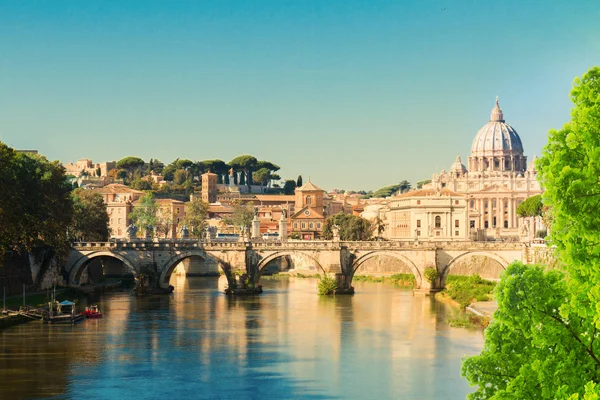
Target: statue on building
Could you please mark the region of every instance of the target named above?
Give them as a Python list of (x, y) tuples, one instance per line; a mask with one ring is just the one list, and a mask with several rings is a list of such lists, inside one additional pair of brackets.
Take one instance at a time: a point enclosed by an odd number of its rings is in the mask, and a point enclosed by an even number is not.
[(287, 216), (287, 210), (286, 208), (282, 208), (282, 219), (285, 219)]

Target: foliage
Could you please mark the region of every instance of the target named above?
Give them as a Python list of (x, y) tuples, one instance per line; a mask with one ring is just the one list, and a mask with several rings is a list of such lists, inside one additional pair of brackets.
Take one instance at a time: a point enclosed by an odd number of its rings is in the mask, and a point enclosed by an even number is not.
[(527, 398), (568, 398), (569, 394), (583, 391), (584, 385), (589, 381), (598, 379), (598, 369), (600, 362), (597, 357), (598, 345), (595, 341), (599, 334), (591, 318), (581, 317), (573, 313), (566, 315), (562, 309), (565, 300), (570, 296), (565, 273), (557, 270), (545, 270), (540, 266), (526, 266), (517, 261), (508, 267), (495, 292), (498, 308), (486, 332), (486, 342), (481, 355), (468, 358), (464, 361), (462, 372), (472, 385), (478, 385), (477, 391), (468, 397), (471, 399), (506, 398), (522, 399)]
[(136, 179), (131, 182), (130, 186), (132, 189), (139, 190), (150, 190), (152, 189), (152, 185), (148, 180), (140, 179)]
[(536, 195), (526, 199), (517, 207), (516, 212), (518, 216), (525, 217), (534, 217), (542, 215), (542, 195)]
[(73, 216), (68, 228), (69, 238), (73, 241), (104, 241), (108, 240), (109, 234), (109, 230), (108, 226), (109, 218), (103, 198), (101, 194), (89, 190), (77, 189), (72, 192), (73, 204)]
[(481, 278), (477, 273), (471, 276), (448, 275), (446, 279), (446, 289), (445, 291), (448, 296), (459, 303), (460, 307), (463, 309), (470, 305), (473, 301), (487, 301), (491, 299), (492, 293), (496, 285), (495, 283)]
[(148, 230), (153, 228), (156, 225), (157, 221), (158, 206), (152, 193), (147, 193), (145, 196), (141, 197), (138, 204), (134, 208), (130, 215), (130, 218), (133, 223), (148, 234)]
[(303, 184), (303, 180), (301, 175), (299, 175), (296, 182), (296, 187), (301, 187)]
[(186, 182), (187, 178), (187, 174), (185, 170), (181, 169), (178, 169), (174, 172), (173, 177), (173, 182), (178, 185), (180, 185)]
[(404, 180), (398, 184), (394, 185), (387, 186), (379, 189), (372, 194), (372, 197), (378, 198), (382, 198), (389, 197), (397, 193), (403, 193), (409, 191), (411, 187), (411, 185), (408, 181)]
[(132, 156), (128, 156), (120, 160), (116, 164), (116, 168), (126, 170), (129, 172), (129, 178), (133, 180), (134, 171), (139, 168), (144, 167), (145, 163), (141, 158)]
[(173, 228), (174, 224), (174, 218), (172, 210), (170, 206), (163, 208), (158, 208), (157, 212), (156, 223), (156, 232), (166, 238)]
[(183, 224), (188, 228), (190, 235), (197, 238), (201, 237), (206, 227), (206, 218), (208, 213), (208, 209), (209, 205), (201, 200), (200, 198), (195, 198), (187, 204), (185, 212), (185, 216), (183, 220)]
[(417, 185), (417, 189), (421, 189), (424, 185), (431, 183), (431, 181), (429, 178), (428, 180), (424, 180), (418, 181), (416, 185)]
[(296, 183), (294, 180), (286, 180), (284, 184), (283, 191), (284, 194), (287, 195), (292, 195), (295, 193)]
[(252, 172), (256, 170), (258, 164), (258, 160), (254, 156), (248, 155), (242, 155), (235, 158), (229, 162), (229, 165), (237, 171), (242, 171), (246, 179), (246, 183), (249, 187), (252, 183), (251, 176), (252, 178)]
[(374, 276), (354, 275), (353, 282), (378, 282), (389, 283), (404, 287), (414, 287), (416, 280), (413, 273), (401, 273), (388, 276)]
[(371, 222), (359, 216), (355, 216), (350, 214), (345, 214), (341, 212), (337, 214), (329, 217), (325, 221), (322, 235), (324, 239), (331, 240), (333, 236), (332, 228), (335, 224), (339, 227), (340, 239), (346, 241), (363, 241), (368, 240), (372, 237), (373, 231), (373, 226)]
[(317, 285), (317, 290), (319, 295), (330, 295), (334, 294), (337, 289), (337, 285), (335, 279), (326, 274), (323, 274)]
[(101, 175), (101, 168), (96, 168), (95, 172), (97, 177), (100, 177)]
[(160, 160), (151, 158), (149, 162), (146, 165), (147, 174), (149, 175), (152, 173), (156, 174), (160, 174), (162, 173), (165, 166)]
[(228, 225), (232, 225), (239, 228), (242, 233), (249, 232), (253, 218), (254, 214), (253, 203), (244, 204), (237, 200), (233, 203), (234, 209), (231, 216), (224, 218), (223, 222)]
[(432, 267), (426, 267), (424, 271), (424, 276), (425, 280), (431, 284), (432, 284), (438, 279), (439, 275), (439, 273), (437, 269)]
[(29, 250), (36, 246), (48, 246), (52, 247), (61, 254), (69, 248), (66, 229), (72, 219), (73, 211), (73, 204), (71, 196), (72, 185), (66, 178), (64, 169), (58, 161), (49, 162), (43, 156), (20, 153), (0, 142), (0, 259), (7, 250), (18, 250), (22, 248)]

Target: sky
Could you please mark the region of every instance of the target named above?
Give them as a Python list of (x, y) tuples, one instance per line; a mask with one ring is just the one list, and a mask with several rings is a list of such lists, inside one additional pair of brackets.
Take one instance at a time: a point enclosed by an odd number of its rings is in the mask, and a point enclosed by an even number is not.
[(308, 178), (323, 189), (372, 190), (404, 180), (414, 183), (451, 166), (458, 154), (466, 164), (476, 132), (487, 123), (497, 95), (506, 120), (520, 134), (527, 156), (540, 155), (550, 129), (560, 129), (569, 119), (571, 104), (568, 96), (574, 78), (600, 62), (600, 2), (596, 0), (515, 0), (495, 1), (473, 0), (319, 0), (182, 0), (26, 1), (0, 0), (0, 141), (18, 149), (36, 149), (50, 160), (69, 162), (88, 157), (95, 162), (116, 160), (129, 155), (170, 162), (176, 158), (229, 160), (247, 153), (280, 165), (282, 178)]

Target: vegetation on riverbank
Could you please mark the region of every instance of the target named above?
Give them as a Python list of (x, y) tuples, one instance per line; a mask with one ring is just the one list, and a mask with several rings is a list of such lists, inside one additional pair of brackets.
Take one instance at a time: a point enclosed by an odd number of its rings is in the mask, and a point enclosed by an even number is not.
[(497, 284), (494, 282), (482, 279), (479, 275), (475, 274), (471, 276), (467, 276), (449, 275), (446, 280), (446, 289), (442, 292), (458, 303), (461, 310), (463, 310), (475, 301), (487, 301), (492, 300), (493, 292)]
[(375, 276), (355, 275), (353, 278), (353, 282), (365, 282), (386, 283), (393, 284), (401, 287), (412, 288), (415, 286), (415, 278), (413, 274), (401, 273), (403, 274), (396, 274), (389, 276)]
[[(43, 305), (49, 301), (52, 295), (51, 290), (46, 291), (48, 292), (36, 292), (31, 294), (25, 293), (25, 302), (27, 306), (38, 307)], [(57, 299), (65, 300), (63, 299), (74, 300), (79, 299), (85, 296), (83, 293), (73, 288), (61, 288), (56, 290), (56, 295)], [(6, 309), (17, 310), (23, 305), (23, 298), (22, 294), (7, 296), (6, 301)]]
[(334, 294), (338, 287), (335, 279), (326, 274), (323, 274), (317, 285), (317, 290), (319, 295), (330, 295)]

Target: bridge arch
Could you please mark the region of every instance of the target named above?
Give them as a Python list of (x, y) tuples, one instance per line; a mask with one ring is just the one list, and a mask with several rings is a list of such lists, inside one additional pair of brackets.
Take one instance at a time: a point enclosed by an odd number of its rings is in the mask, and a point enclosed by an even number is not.
[(134, 276), (136, 276), (138, 272), (135, 266), (136, 264), (129, 259), (125, 256), (121, 254), (108, 251), (99, 251), (97, 252), (89, 253), (78, 259), (71, 269), (69, 273), (69, 284), (79, 285), (79, 281), (83, 272), (87, 266), (89, 262), (96, 258), (103, 257), (113, 258), (118, 260), (122, 262), (127, 268), (131, 270)]
[(174, 270), (179, 263), (187, 258), (192, 257), (199, 257), (205, 260), (210, 259), (214, 261), (220, 266), (221, 262), (222, 261), (210, 255), (206, 252), (202, 250), (187, 250), (185, 251), (179, 252), (171, 257), (169, 259), (162, 263), (160, 270), (161, 271), (159, 279), (159, 283), (168, 285), (172, 274)]
[(300, 251), (290, 250), (284, 250), (280, 251), (277, 251), (259, 260), (257, 266), (259, 278), (261, 276), (264, 269), (270, 262), (276, 260), (277, 258), (289, 256), (300, 255), (308, 258), (312, 260), (319, 269), (321, 273), (327, 273), (317, 259), (313, 256), (304, 252)]
[(498, 262), (502, 267), (505, 270), (509, 263), (507, 260), (497, 254), (491, 252), (481, 251), (466, 251), (459, 255), (454, 258), (445, 266), (440, 275), (440, 284), (443, 289), (446, 283), (446, 279), (450, 272), (457, 262), (468, 257), (481, 256), (490, 258)]
[(422, 278), (421, 273), (415, 264), (407, 257), (397, 252), (382, 250), (377, 250), (375, 251), (371, 251), (364, 254), (354, 261), (352, 265), (352, 279), (359, 267), (367, 261), (373, 258), (383, 256), (388, 256), (396, 259), (402, 262), (408, 266), (412, 272), (415, 278), (416, 284), (416, 288), (421, 288)]

